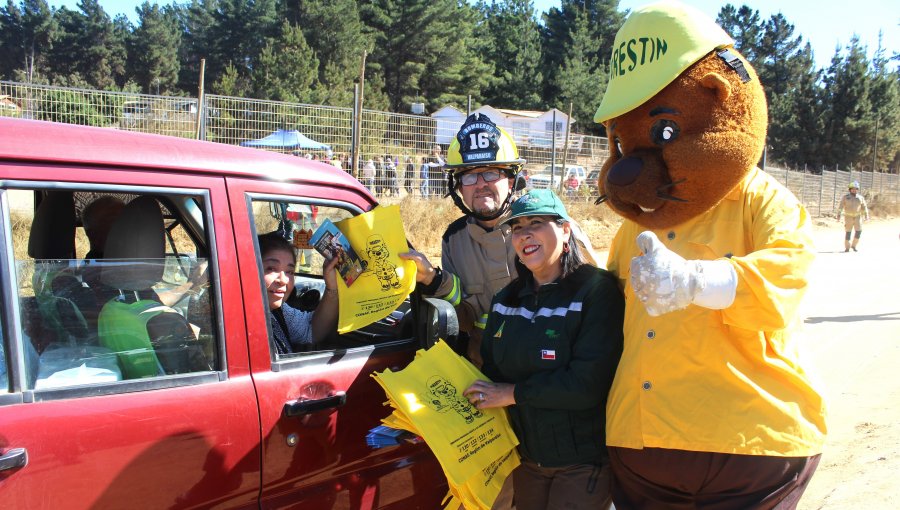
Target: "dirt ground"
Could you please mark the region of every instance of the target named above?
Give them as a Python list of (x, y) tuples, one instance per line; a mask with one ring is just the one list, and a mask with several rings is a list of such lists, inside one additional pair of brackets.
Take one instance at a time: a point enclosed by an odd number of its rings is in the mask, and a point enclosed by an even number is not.
[(801, 510), (826, 509), (900, 509), (900, 358), (900, 217), (889, 220), (874, 220), (864, 225), (858, 253), (843, 253), (843, 227), (834, 220), (816, 220), (815, 237), (818, 255), (809, 278), (810, 288), (803, 304), (805, 348), (824, 388), (829, 411), (827, 443), (819, 466), (799, 506)]

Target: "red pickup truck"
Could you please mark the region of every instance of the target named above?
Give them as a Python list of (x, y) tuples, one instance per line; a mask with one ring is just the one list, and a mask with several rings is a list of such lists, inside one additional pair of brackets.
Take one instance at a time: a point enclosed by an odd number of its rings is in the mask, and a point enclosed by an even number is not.
[[(371, 377), (372, 372), (403, 368), (420, 348), (453, 335), (454, 314), (447, 304), (414, 295), (388, 317), (359, 331), (331, 337), (307, 352), (278, 355), (272, 339), (256, 235), (276, 230), (288, 233), (307, 232), (326, 218), (335, 221), (370, 210), (378, 203), (355, 178), (334, 167), (300, 158), (232, 146), (114, 130), (14, 119), (0, 119), (0, 452), (0, 506), (11, 509), (190, 508), (437, 508), (448, 487), (439, 465), (423, 443), (374, 450), (366, 445), (366, 432), (390, 413), (383, 391)], [(298, 239), (295, 307), (313, 307), (322, 287), (322, 259)], [(85, 210), (102, 203), (117, 203), (112, 212), (85, 226)], [(98, 221), (107, 223), (106, 240), (89, 237)]]

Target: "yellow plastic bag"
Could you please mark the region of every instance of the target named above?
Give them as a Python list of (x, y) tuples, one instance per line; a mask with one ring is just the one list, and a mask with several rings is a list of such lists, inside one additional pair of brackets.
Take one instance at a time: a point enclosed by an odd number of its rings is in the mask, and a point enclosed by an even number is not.
[(397, 255), (409, 250), (400, 216), (399, 205), (378, 207), (364, 214), (335, 223), (339, 230), (345, 235), (358, 256), (366, 262), (366, 270), (348, 288), (339, 277), (339, 313), (337, 330), (341, 334), (361, 328), (385, 317), (399, 306), (415, 287), (416, 266), (414, 262), (401, 260)]
[(518, 441), (510, 427), (506, 411), (502, 409), (478, 410), (462, 395), (462, 391), (478, 379), (487, 379), (472, 364), (457, 354), (442, 340), (426, 351), (419, 351), (413, 362), (400, 372), (387, 371), (373, 375), (385, 391), (395, 412), (383, 422), (392, 426), (411, 425), (403, 428), (421, 436), (429, 446), (441, 464), (450, 485), (451, 500), (470, 508), (490, 508), (506, 478), (520, 462), (516, 449)]

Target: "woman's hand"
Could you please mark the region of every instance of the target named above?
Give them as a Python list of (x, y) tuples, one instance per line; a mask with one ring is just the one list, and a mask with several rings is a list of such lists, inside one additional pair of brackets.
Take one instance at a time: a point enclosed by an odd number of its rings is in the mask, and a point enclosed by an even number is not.
[(425, 255), (415, 250), (410, 250), (409, 252), (397, 254), (401, 259), (415, 262), (417, 270), (416, 277), (416, 281), (425, 285), (431, 284), (435, 276), (436, 272), (434, 268)]
[(477, 409), (500, 408), (515, 404), (514, 389), (516, 385), (505, 383), (496, 383), (480, 380), (479, 379), (462, 393)]

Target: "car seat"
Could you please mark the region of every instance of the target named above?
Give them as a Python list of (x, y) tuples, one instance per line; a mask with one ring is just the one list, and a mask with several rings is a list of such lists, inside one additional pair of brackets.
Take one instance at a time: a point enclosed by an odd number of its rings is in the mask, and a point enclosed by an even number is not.
[(97, 322), (100, 344), (117, 352), (123, 378), (130, 379), (191, 371), (204, 367), (196, 362), (199, 347), (189, 324), (177, 311), (155, 300), (141, 297), (152, 292), (151, 287), (162, 279), (165, 255), (164, 220), (158, 203), (153, 197), (139, 197), (127, 204), (111, 227), (104, 249), (104, 260), (100, 275), (101, 284), (118, 290), (118, 295), (104, 304)]
[(32, 283), (39, 312), (44, 321), (43, 330), (55, 334), (55, 340), (72, 345), (93, 343), (96, 339), (96, 318), (99, 308), (95, 296), (82, 282), (67, 262), (75, 258), (75, 239), (76, 217), (73, 193), (65, 191), (50, 191), (43, 198), (35, 211), (28, 239), (28, 255), (34, 259), (35, 266)]

